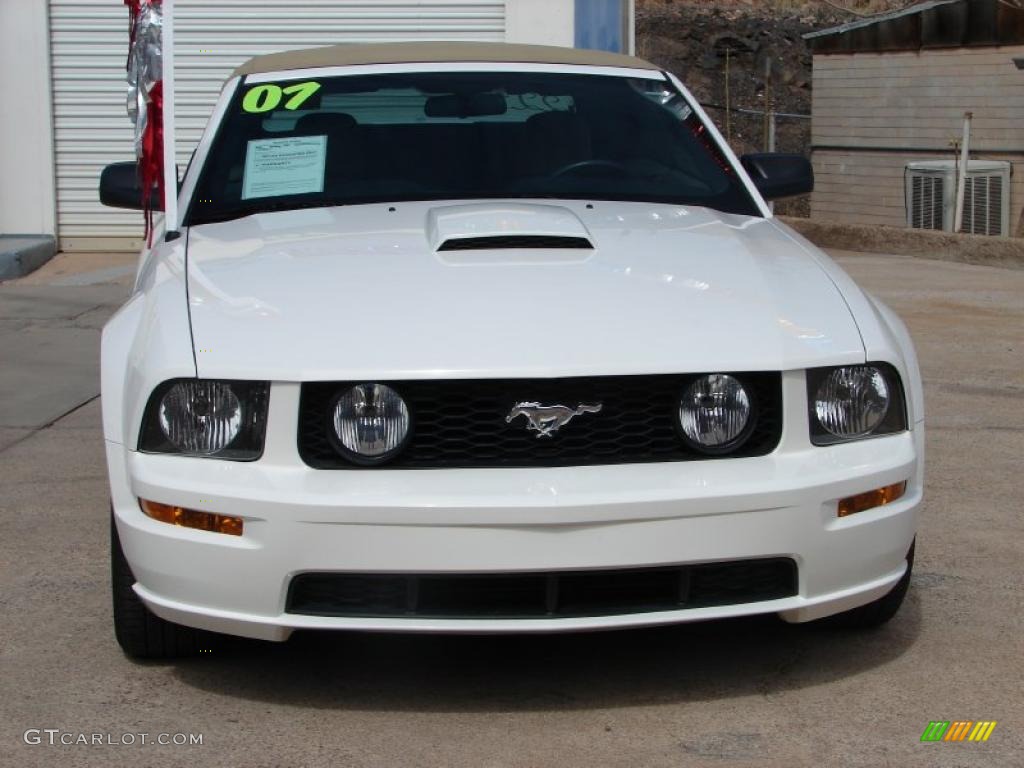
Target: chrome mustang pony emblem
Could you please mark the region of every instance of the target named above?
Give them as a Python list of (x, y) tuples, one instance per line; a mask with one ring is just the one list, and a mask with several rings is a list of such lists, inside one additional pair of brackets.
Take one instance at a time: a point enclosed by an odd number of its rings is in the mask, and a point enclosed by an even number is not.
[(528, 419), (527, 429), (538, 433), (537, 438), (550, 437), (562, 427), (575, 417), (587, 413), (599, 413), (602, 409), (602, 403), (594, 405), (580, 404), (575, 409), (564, 405), (543, 406), (537, 402), (520, 402), (515, 405), (506, 417), (506, 423), (510, 423), (520, 415), (524, 416)]

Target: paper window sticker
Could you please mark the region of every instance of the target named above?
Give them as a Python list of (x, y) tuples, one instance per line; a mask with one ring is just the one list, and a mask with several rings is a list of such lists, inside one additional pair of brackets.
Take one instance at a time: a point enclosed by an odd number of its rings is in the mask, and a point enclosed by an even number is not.
[(327, 135), (250, 140), (247, 144), (242, 192), (242, 199), (248, 199), (323, 192), (326, 159)]

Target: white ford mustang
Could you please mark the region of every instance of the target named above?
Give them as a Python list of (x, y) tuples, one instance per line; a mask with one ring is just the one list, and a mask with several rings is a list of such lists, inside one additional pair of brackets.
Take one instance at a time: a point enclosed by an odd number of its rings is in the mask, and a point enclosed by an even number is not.
[[(181, 231), (161, 233), (142, 255), (134, 295), (104, 329), (102, 344), (103, 419), (111, 488), (114, 619), (118, 641), (131, 656), (171, 656), (196, 651), (221, 633), (284, 641), (296, 628), (442, 632), (540, 632), (627, 627), (770, 613), (796, 623), (822, 618), (847, 626), (875, 626), (895, 615), (909, 584), (923, 474), (923, 394), (912, 342), (897, 316), (854, 284), (828, 257), (773, 218), (765, 199), (809, 192), (814, 181), (806, 159), (783, 155), (735, 156), (678, 79), (635, 57), (556, 48), (440, 43), (330, 47), (254, 58), (229, 78), (181, 185)], [(104, 203), (136, 208), (141, 198), (132, 165), (114, 165), (100, 179)]]

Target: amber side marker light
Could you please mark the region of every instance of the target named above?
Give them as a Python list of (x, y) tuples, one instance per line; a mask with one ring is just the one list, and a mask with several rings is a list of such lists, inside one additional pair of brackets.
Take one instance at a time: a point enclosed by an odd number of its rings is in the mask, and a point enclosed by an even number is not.
[(140, 507), (146, 515), (158, 521), (174, 525), (230, 535), (240, 536), (243, 532), (243, 518), (222, 515), (196, 510), (140, 499)]
[(839, 500), (837, 513), (839, 517), (844, 517), (876, 507), (887, 504), (899, 499), (905, 494), (907, 482), (901, 482)]

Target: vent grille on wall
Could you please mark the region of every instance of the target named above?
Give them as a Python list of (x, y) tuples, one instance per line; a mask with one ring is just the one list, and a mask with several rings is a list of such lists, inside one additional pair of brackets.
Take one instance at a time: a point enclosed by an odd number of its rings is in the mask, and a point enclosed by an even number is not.
[[(957, 179), (957, 163), (951, 160), (910, 163), (906, 168), (907, 225), (913, 228), (954, 231)], [(1009, 194), (1010, 164), (1006, 162), (973, 160), (969, 162), (965, 186), (964, 211), (961, 231), (965, 233), (994, 236), (1009, 236)]]
[(944, 229), (943, 215), (944, 211), (944, 177), (940, 175), (931, 175), (917, 174), (910, 177), (911, 191), (911, 219), (910, 226), (914, 228), (940, 230)]
[(962, 231), (966, 233), (997, 236), (1009, 234), (1003, 228), (1004, 186), (1004, 178), (999, 175), (986, 175), (984, 176), (969, 176), (966, 183)]

